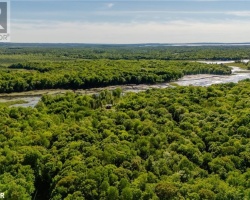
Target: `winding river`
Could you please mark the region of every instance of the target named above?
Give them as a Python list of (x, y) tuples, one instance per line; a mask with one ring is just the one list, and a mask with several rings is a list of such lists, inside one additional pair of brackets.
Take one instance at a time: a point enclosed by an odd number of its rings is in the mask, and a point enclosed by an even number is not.
[[(191, 75), (187, 75), (180, 79), (176, 81), (169, 83), (162, 83), (151, 85), (144, 84), (134, 85), (127, 85), (111, 86), (100, 88), (95, 88), (83, 90), (77, 90), (74, 92), (81, 94), (94, 94), (99, 92), (104, 89), (112, 90), (119, 87), (125, 92), (138, 92), (153, 88), (162, 88), (173, 87), (173, 83), (183, 86), (193, 85), (196, 86), (208, 86), (214, 84), (233, 82), (236, 83), (241, 80), (245, 79), (250, 78), (250, 70), (244, 70), (238, 67), (232, 66), (232, 75), (217, 75), (205, 74)], [(47, 94), (62, 94), (73, 90), (63, 90), (49, 90), (33, 91), (17, 93), (5, 94), (0, 94), (0, 101), (2, 102), (19, 100), (23, 100), (27, 103), (11, 105), (15, 107), (19, 106), (26, 107), (34, 107), (38, 102), (41, 98), (42, 95)], [(211, 61), (207, 61), (208, 64), (214, 63), (218, 64), (226, 62)], [(205, 61), (200, 61), (203, 62)]]

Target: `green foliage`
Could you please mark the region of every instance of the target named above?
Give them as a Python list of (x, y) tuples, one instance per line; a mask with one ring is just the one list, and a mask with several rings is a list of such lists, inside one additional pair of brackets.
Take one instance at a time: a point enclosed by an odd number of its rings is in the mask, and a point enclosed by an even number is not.
[(160, 200), (169, 200), (174, 198), (172, 197), (175, 197), (178, 190), (177, 186), (176, 188), (172, 183), (160, 183), (156, 185), (155, 190), (156, 193)]
[(17, 104), (23, 104), (28, 102), (24, 100), (19, 100), (7, 101), (9, 100), (1, 102), (0, 103), (0, 107), (5, 106), (9, 106)]
[[(141, 200), (148, 199), (249, 199), (250, 195), (250, 165), (249, 114), (250, 108), (249, 97), (250, 83), (248, 79), (237, 84), (232, 83), (215, 85), (208, 87), (179, 87), (147, 90), (146, 92), (122, 94), (120, 89), (109, 91), (105, 90), (96, 95), (82, 95), (71, 93), (56, 96), (44, 95), (36, 108), (16, 108), (0, 107), (0, 190), (5, 193), (6, 199), (34, 199), (47, 200), (76, 199), (80, 200), (89, 199)], [(199, 67), (207, 69), (206, 65), (187, 62), (145, 61), (147, 60), (133, 61), (84, 60), (62, 67), (59, 62), (52, 62), (51, 68), (47, 68), (48, 63), (35, 65), (28, 71), (16, 72), (3, 72), (2, 80), (7, 82), (4, 77), (20, 76), (31, 77), (35, 74), (39, 78), (48, 76), (52, 86), (62, 74), (67, 75), (64, 80), (81, 75), (74, 72), (69, 73), (72, 66), (81, 71), (85, 63), (91, 69), (98, 64), (102, 70), (107, 65), (110, 71), (104, 73), (105, 81), (98, 82), (101, 74), (92, 83), (103, 84), (106, 80), (110, 81), (120, 73), (129, 77), (135, 76), (134, 81), (143, 80), (143, 76), (137, 77), (138, 73), (145, 74), (145, 68), (152, 75), (156, 75), (156, 81), (160, 80), (171, 71), (171, 76), (195, 71)], [(211, 73), (228, 72), (223, 66), (213, 67)], [(121, 69), (114, 69), (121, 65), (131, 65), (127, 68)], [(106, 109), (105, 104), (112, 104), (112, 109)], [(93, 76), (100, 69), (96, 69), (89, 77)], [(144, 73), (140, 71), (143, 65)], [(176, 64), (180, 65), (176, 71)], [(58, 73), (59, 68), (62, 73)]]
[[(140, 61), (130, 60), (74, 60), (76, 61), (47, 62), (43, 61), (37, 62), (31, 62), (15, 63), (9, 66), (9, 68), (4, 70), (0, 70), (0, 92), (18, 92), (43, 89), (56, 89), (60, 88), (65, 89), (78, 89), (98, 87), (102, 87), (111, 85), (132, 84), (138, 84), (145, 83), (150, 84), (169, 81), (178, 79), (187, 74), (198, 74), (202, 73), (217, 74), (230, 74), (231, 72), (229, 67), (222, 65), (211, 65), (194, 62), (190, 62), (151, 60), (138, 60)], [(116, 90), (115, 99), (121, 95), (121, 91)], [(99, 102), (100, 105), (103, 102)]]
[(73, 46), (70, 44), (24, 44), (8, 44), (8, 46), (3, 45), (0, 49), (2, 64), (7, 66), (9, 63), (18, 62), (24, 60), (28, 61), (33, 60), (37, 61), (46, 60), (53, 62), (58, 60), (73, 61), (77, 59), (103, 59), (118, 60), (122, 59), (127, 60), (151, 59), (164, 60), (200, 60), (198, 59), (206, 60), (234, 60), (238, 61), (242, 59), (249, 59), (250, 49), (248, 45), (236, 46), (213, 46), (209, 45), (195, 46), (179, 46), (155, 45), (100, 45), (76, 44)]

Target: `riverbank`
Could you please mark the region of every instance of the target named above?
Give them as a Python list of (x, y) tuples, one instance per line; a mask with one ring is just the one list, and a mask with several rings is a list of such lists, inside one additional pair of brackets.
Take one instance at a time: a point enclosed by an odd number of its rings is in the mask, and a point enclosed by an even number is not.
[(147, 84), (143, 84), (117, 85), (98, 88), (85, 89), (75, 90), (55, 89), (47, 90), (39, 90), (23, 92), (13, 93), (4, 93), (0, 94), (0, 98), (2, 102), (15, 101), (21, 100), (27, 102), (23, 104), (16, 104), (11, 106), (33, 107), (37, 104), (40, 99), (42, 95), (53, 95), (64, 94), (68, 92), (74, 92), (78, 94), (85, 94), (89, 95), (98, 93), (103, 90), (107, 89), (108, 90), (113, 90), (117, 88), (121, 88), (124, 93), (129, 92), (136, 92), (145, 91), (149, 89), (158, 88), (156, 89), (161, 89), (169, 87), (173, 87), (173, 85), (187, 86), (191, 85), (198, 86), (208, 86), (214, 84), (226, 83), (231, 82), (237, 83), (238, 81), (250, 78), (250, 70), (246, 70), (239, 67), (232, 66), (232, 75), (222, 75), (206, 74), (186, 75), (177, 81), (161, 83), (151, 85)]

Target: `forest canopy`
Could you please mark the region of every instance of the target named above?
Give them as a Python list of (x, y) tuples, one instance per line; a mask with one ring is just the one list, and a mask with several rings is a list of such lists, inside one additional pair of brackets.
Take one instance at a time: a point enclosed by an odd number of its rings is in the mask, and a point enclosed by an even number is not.
[[(112, 92), (105, 90), (98, 95), (88, 96), (71, 93), (55, 96), (45, 95), (35, 108), (15, 108), (1, 107), (0, 112), (1, 118), (0, 125), (1, 129), (0, 140), (0, 187), (8, 199), (51, 199), (55, 200), (64, 199), (206, 199), (250, 199), (249, 183), (250, 169), (250, 141), (249, 113), (250, 105), (249, 101), (250, 81), (243, 81), (238, 84), (233, 83), (216, 85), (208, 87), (179, 87), (164, 89), (154, 89), (138, 93), (131, 93), (121, 96), (121, 90), (117, 89)], [(113, 104), (112, 109), (106, 109), (105, 104)]]
[(217, 46), (206, 44), (201, 45), (201, 46), (193, 44), (193, 46), (176, 46), (155, 44), (149, 45), (138, 44), (136, 45), (113, 45), (73, 44), (36, 44), (8, 44), (10, 45), (0, 47), (0, 57), (5, 58), (8, 63), (8, 61), (13, 62), (13, 54), (15, 60), (22, 60), (27, 59), (28, 62), (32, 57), (32, 60), (38, 60), (42, 57), (46, 58), (46, 60), (61, 60), (84, 59), (98, 59), (121, 60), (119, 59), (128, 60), (152, 59), (163, 60), (233, 60), (250, 59), (250, 45), (234, 45), (226, 46), (222, 44)]
[[(221, 84), (205, 87), (172, 85), (165, 89), (152, 89), (136, 93), (122, 91), (118, 85), (144, 83), (151, 84), (171, 81), (190, 74), (215, 74), (226, 75), (231, 74), (231, 68), (225, 65), (199, 63), (198, 60), (235, 60), (238, 67), (250, 70), (250, 65), (240, 60), (250, 58), (250, 46), (216, 46), (188, 47), (131, 45), (31, 44), (11, 44), (0, 46), (0, 93), (5, 93), (51, 89), (73, 89), (73, 92), (59, 95), (44, 95), (34, 108), (12, 107), (15, 103), (24, 103), (25, 100), (16, 100), (8, 102), (0, 102), (0, 193), (10, 200), (128, 200), (230, 200), (250, 199), (250, 91), (250, 80), (233, 83)], [(111, 91), (106, 90), (90, 95), (79, 94), (74, 90), (107, 86), (116, 84), (117, 88)]]
[(115, 61), (111, 60), (76, 60), (78, 61), (50, 62), (29, 62), (12, 64), (5, 70), (0, 71), (0, 92), (18, 92), (43, 89), (79, 89), (108, 86), (112, 85), (131, 84), (138, 84), (145, 83), (150, 84), (162, 82), (167, 82), (181, 78), (185, 75), (194, 74), (231, 74), (231, 68), (223, 65), (210, 65), (202, 63), (194, 62), (147, 60), (134, 61), (119, 60)]

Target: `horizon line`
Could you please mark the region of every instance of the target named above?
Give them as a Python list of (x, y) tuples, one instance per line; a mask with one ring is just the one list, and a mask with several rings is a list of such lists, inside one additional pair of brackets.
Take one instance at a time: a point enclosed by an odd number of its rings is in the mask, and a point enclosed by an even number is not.
[(1, 48), (1, 44), (5, 44), (3, 45), (10, 44), (77, 44), (94, 45), (165, 45), (182, 44), (249, 44), (250, 46), (250, 42), (173, 42), (169, 43), (163, 42), (164, 43), (154, 42), (136, 43), (91, 43), (73, 42), (1, 42), (0, 45)]

